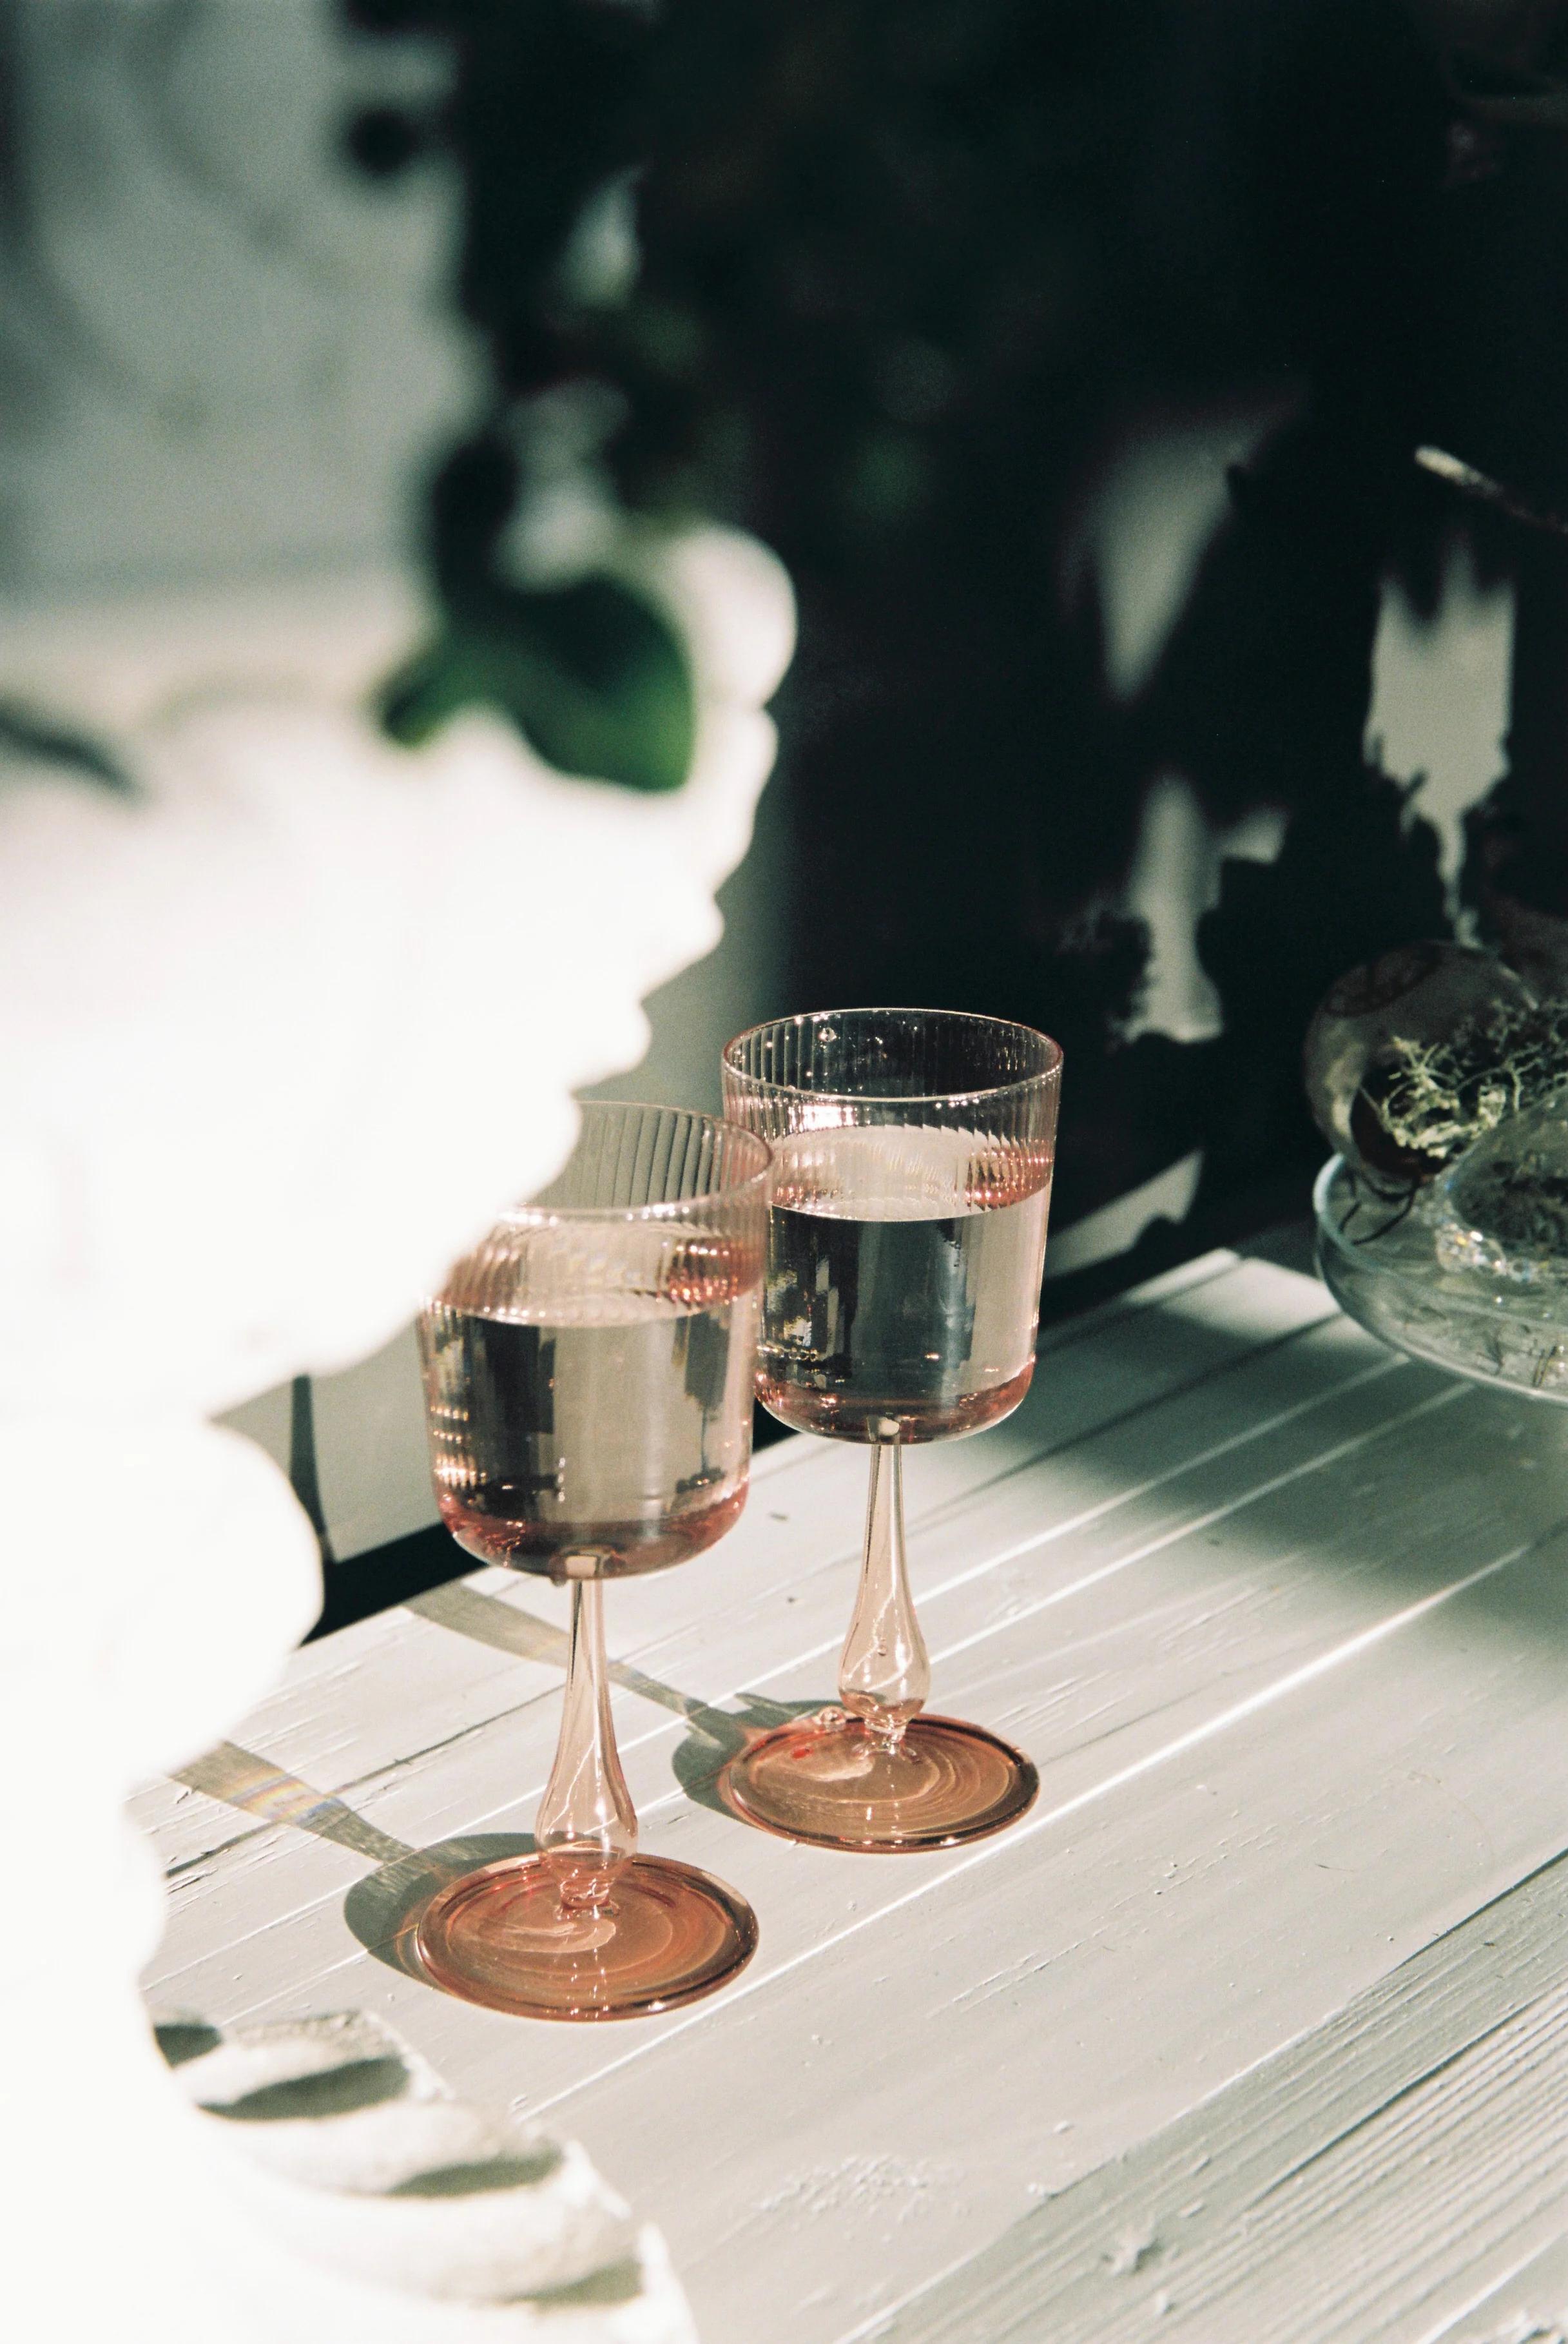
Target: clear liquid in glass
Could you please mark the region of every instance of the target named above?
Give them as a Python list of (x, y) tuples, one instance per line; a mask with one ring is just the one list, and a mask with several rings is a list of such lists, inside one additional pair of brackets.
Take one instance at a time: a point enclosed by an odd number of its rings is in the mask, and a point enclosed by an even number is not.
[(716, 1240), (673, 1239), (654, 1227), (619, 1286), (606, 1292), (581, 1280), (582, 1228), (531, 1232), (532, 1254), (559, 1241), (561, 1275), (554, 1279), (531, 1258), (527, 1308), (468, 1309), (460, 1273), (422, 1316), (420, 1328), (434, 1477), (440, 1516), (460, 1544), (482, 1561), (549, 1574), (564, 1552), (598, 1551), (602, 1577), (652, 1571), (683, 1561), (723, 1536), (744, 1508), (750, 1452), (749, 1363), (759, 1298), (755, 1260)]
[(1020, 1401), (1032, 1376), (1051, 1169), (1049, 1154), (942, 1128), (861, 1127), (804, 1134), (778, 1144), (757, 1392), (771, 1413), (798, 1430), (862, 1440), (886, 1438), (893, 1423), (902, 1442), (956, 1437), (998, 1420)]

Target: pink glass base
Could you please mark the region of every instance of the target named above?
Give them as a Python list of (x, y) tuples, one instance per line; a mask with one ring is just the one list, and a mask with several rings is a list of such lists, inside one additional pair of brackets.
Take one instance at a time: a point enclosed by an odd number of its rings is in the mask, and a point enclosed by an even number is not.
[(710, 1875), (678, 1862), (637, 1856), (616, 1868), (609, 1903), (594, 1908), (562, 1909), (559, 1872), (544, 1858), (533, 1855), (500, 1860), (444, 1886), (418, 1923), (413, 1946), (430, 1980), (455, 1996), (498, 2010), (531, 2017), (584, 2021), (647, 2016), (697, 1999), (723, 1985), (746, 1964), (758, 1943), (755, 1917), (743, 1898)]
[(1038, 1792), (1038, 1774), (1028, 1757), (983, 1728), (925, 1713), (913, 1719), (895, 1749), (840, 1709), (829, 1709), (760, 1736), (724, 1768), (717, 1787), (732, 1813), (759, 1828), (809, 1844), (867, 1852), (920, 1851), (956, 1845), (1000, 1831), (1024, 1814)]

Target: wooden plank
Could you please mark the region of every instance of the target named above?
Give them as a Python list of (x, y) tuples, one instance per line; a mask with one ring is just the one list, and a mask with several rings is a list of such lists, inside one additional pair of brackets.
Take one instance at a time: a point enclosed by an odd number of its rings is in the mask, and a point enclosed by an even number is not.
[(1138, 2339), (1310, 2337), (1315, 2344), (1462, 2344), (1562, 2338), (1557, 2314), (1568, 2301), (1568, 2247), (1562, 2238), (1568, 2139), (1568, 1862), (1559, 1861), (1452, 1930), (1334, 2016), (1138, 2148), (1032, 2210), (991, 2246), (853, 2335), (887, 2344), (1131, 2344)]

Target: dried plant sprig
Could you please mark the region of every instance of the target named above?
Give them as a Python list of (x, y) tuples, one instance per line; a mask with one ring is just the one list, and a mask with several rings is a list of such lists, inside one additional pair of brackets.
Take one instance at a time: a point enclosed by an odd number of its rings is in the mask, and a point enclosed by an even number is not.
[(1444, 1041), (1429, 1045), (1397, 1036), (1390, 1043), (1388, 1069), (1370, 1097), (1381, 1124), (1399, 1147), (1445, 1162), (1512, 1115), (1532, 1105), (1568, 1080), (1568, 999), (1526, 1005), (1500, 1004), (1461, 1023)]

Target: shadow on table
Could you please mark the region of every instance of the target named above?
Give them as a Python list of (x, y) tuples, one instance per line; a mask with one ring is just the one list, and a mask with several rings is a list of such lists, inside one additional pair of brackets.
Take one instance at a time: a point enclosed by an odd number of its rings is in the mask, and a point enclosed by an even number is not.
[(488, 1864), (534, 1853), (534, 1839), (529, 1834), (475, 1834), (442, 1841), (422, 1849), (410, 1848), (354, 1885), (344, 1901), (344, 1917), (350, 1931), (369, 1953), (386, 1965), (425, 1985), (433, 1984), (418, 1958), (413, 1941), (420, 1919), (433, 1896), (450, 1881)]
[(737, 1696), (740, 1706), (733, 1711), (714, 1710), (681, 1695), (669, 1687), (652, 1691), (652, 1681), (647, 1681), (650, 1699), (664, 1698), (692, 1726), (672, 1755), (672, 1769), (686, 1797), (715, 1813), (735, 1820), (719, 1793), (716, 1782), (724, 1766), (754, 1741), (778, 1727), (817, 1713), (833, 1696), (828, 1692), (814, 1701), (784, 1703), (745, 1693)]
[[(724, 1763), (753, 1738), (820, 1709), (832, 1692), (808, 1702), (782, 1703), (744, 1692), (735, 1696), (735, 1709), (718, 1709), (652, 1676), (628, 1661), (610, 1659), (607, 1671), (613, 1684), (679, 1716), (691, 1729), (672, 1759), (675, 1777), (689, 1797), (716, 1813), (727, 1813), (714, 1787)], [(519, 1605), (460, 1582), (439, 1588), (413, 1599), (407, 1607), (450, 1632), (512, 1655), (565, 1670), (568, 1646), (564, 1632)]]
[[(420, 1919), (434, 1894), (450, 1881), (487, 1864), (534, 1853), (534, 1841), (528, 1834), (471, 1834), (420, 1848), (409, 1847), (369, 1824), (335, 1796), (326, 1796), (252, 1754), (226, 1747), (221, 1780), (204, 1773), (197, 1784), (236, 1803), (346, 1844), (378, 1860), (378, 1868), (348, 1894), (343, 1911), (349, 1931), (374, 1957), (403, 1975), (430, 1984), (413, 1947)], [(672, 1755), (672, 1771), (686, 1797), (716, 1814), (728, 1814), (716, 1787), (726, 1763), (761, 1734), (819, 1710), (823, 1700), (784, 1703), (743, 1692), (730, 1709), (713, 1706), (623, 1661), (609, 1662), (612, 1682), (678, 1717), (688, 1729)], [(568, 1652), (563, 1631), (521, 1608), (459, 1581), (410, 1598), (408, 1607), (447, 1630), (514, 1656), (564, 1669)]]

